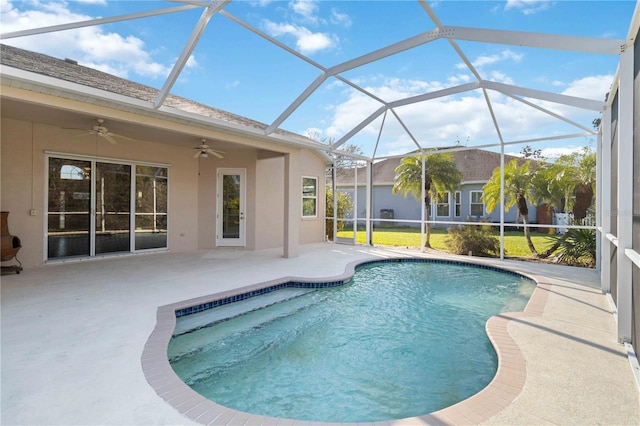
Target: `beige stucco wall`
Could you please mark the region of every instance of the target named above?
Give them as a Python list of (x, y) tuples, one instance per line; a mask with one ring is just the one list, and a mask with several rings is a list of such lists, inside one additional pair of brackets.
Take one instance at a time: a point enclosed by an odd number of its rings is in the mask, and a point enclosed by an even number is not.
[[(169, 166), (169, 225), (168, 246), (171, 251), (186, 251), (215, 248), (216, 172), (220, 167), (245, 169), (247, 174), (246, 239), (246, 249), (259, 249), (283, 246), (284, 220), (284, 157), (260, 159), (259, 150), (248, 148), (227, 150), (223, 161), (214, 157), (194, 160), (192, 147), (154, 143), (149, 141), (123, 140), (114, 145), (95, 135), (78, 136), (81, 131), (3, 117), (1, 121), (0, 142), (0, 210), (9, 212), (9, 228), (11, 233), (20, 237), (22, 245), (19, 256), (25, 267), (41, 266), (45, 260), (46, 200), (45, 176), (46, 170), (46, 151), (92, 158), (165, 164)], [(293, 199), (300, 223), (298, 240), (301, 244), (323, 241), (324, 183), (324, 162), (314, 151), (274, 145), (273, 149), (283, 152), (296, 152), (299, 159), (294, 185), (302, 186), (302, 175), (318, 177), (320, 189), (318, 211), (322, 214), (316, 219), (301, 219), (301, 199)], [(36, 216), (30, 216), (30, 210), (35, 210)]]
[(259, 208), (260, 214), (256, 216), (256, 249), (262, 249), (279, 247), (283, 247), (284, 220), (284, 157), (275, 157), (277, 158), (262, 159), (257, 162), (256, 169), (257, 180), (256, 181), (256, 205)]
[[(303, 149), (300, 153), (299, 170), (300, 175), (299, 184), (302, 187), (302, 176), (316, 177), (318, 180), (318, 203), (317, 210), (318, 214), (316, 218), (309, 218), (301, 219), (300, 230), (300, 243), (305, 244), (319, 241), (317, 237), (320, 234), (320, 241), (324, 240), (325, 191), (325, 180), (324, 178), (325, 168), (324, 164), (318, 155), (312, 151)], [(300, 205), (300, 216), (302, 216), (301, 207)]]

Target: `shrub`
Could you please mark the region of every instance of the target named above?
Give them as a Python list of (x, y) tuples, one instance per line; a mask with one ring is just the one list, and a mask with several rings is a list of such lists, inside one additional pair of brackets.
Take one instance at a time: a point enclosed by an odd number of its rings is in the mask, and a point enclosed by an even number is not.
[(453, 227), (448, 229), (448, 234), (445, 239), (445, 243), (449, 251), (455, 254), (461, 254), (465, 255), (470, 254), (476, 256), (485, 256), (489, 257), (499, 255), (500, 247), (499, 239), (493, 235), (491, 228), (489, 226), (475, 225), (466, 225)]
[[(327, 188), (326, 191), (326, 208), (325, 212), (326, 222), (326, 235), (328, 240), (333, 240), (333, 193), (331, 189)], [(346, 217), (347, 213), (353, 209), (353, 206), (350, 198), (346, 193), (338, 192), (337, 199), (337, 217), (340, 218)], [(339, 220), (337, 224), (338, 232), (342, 231), (345, 225), (345, 221)]]
[(590, 267), (595, 267), (596, 259), (596, 237), (595, 230), (589, 229), (569, 229), (566, 233), (559, 241), (558, 247), (555, 256), (556, 260), (561, 263), (573, 266)]

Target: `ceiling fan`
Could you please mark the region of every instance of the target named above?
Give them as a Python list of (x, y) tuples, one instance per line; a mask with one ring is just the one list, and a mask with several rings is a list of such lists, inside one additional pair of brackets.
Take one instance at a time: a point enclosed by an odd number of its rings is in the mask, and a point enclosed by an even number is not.
[(206, 139), (201, 139), (201, 144), (193, 148), (198, 151), (194, 156), (194, 158), (208, 158), (209, 154), (221, 159), (224, 158), (224, 151), (215, 150), (211, 149), (206, 143)]
[(108, 128), (104, 124), (104, 119), (96, 119), (97, 124), (92, 126), (92, 128), (85, 133), (78, 135), (79, 136), (90, 134), (96, 135), (102, 137), (108, 141), (112, 144), (116, 144), (118, 142), (113, 138), (115, 137), (132, 140), (134, 139), (128, 137), (110, 132)]

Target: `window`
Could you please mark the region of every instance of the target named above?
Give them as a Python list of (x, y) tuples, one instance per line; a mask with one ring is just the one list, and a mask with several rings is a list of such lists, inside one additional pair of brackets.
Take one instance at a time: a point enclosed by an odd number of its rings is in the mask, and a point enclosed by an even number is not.
[(318, 179), (315, 177), (303, 177), (302, 184), (302, 217), (317, 217), (317, 183)]
[(441, 217), (446, 217), (450, 216), (450, 192), (438, 192), (436, 196), (436, 216)]
[(484, 192), (480, 191), (470, 191), (470, 215), (473, 216), (480, 217), (484, 215), (485, 209), (484, 203), (482, 197)]
[(461, 192), (456, 190), (455, 195), (454, 217), (461, 217)]

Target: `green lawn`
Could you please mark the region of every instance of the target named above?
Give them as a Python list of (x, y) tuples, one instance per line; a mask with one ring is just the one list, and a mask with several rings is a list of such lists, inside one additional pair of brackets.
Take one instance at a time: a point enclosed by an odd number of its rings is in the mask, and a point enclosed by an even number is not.
[[(373, 244), (391, 246), (420, 247), (420, 228), (376, 228), (373, 233)], [(505, 231), (505, 255), (511, 257), (531, 257), (531, 253), (528, 247), (522, 230), (518, 231)], [(531, 234), (533, 243), (537, 251), (541, 252), (549, 248), (555, 240), (554, 236), (532, 230)], [(431, 234), (431, 244), (432, 248), (440, 250), (447, 250), (445, 239), (447, 235), (446, 229), (432, 229)], [(338, 233), (338, 237), (349, 238), (353, 238), (353, 231), (342, 231)], [(357, 242), (361, 243), (365, 242), (365, 231), (358, 231), (357, 236)], [(500, 233), (496, 230), (495, 234), (498, 238)]]

